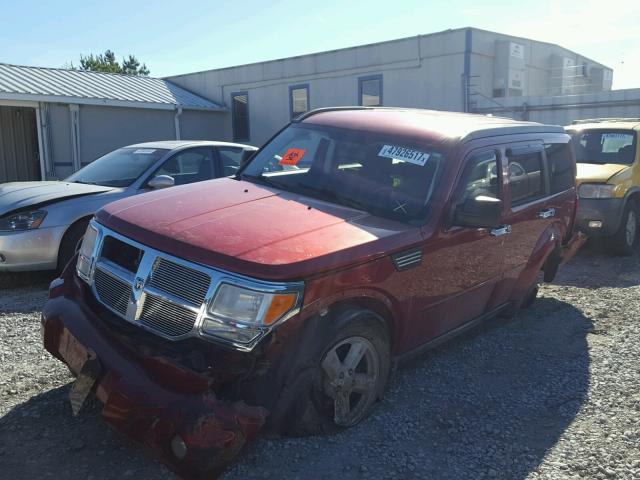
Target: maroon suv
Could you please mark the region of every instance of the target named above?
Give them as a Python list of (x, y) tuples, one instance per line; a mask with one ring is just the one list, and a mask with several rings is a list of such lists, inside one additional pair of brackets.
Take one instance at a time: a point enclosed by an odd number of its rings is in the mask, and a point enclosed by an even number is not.
[(76, 414), (90, 391), (104, 404), (103, 416), (113, 427), (152, 449), (166, 463), (185, 476), (206, 476), (221, 469), (262, 426), (283, 434), (305, 434), (354, 425), (367, 416), (385, 389), (393, 361), (434, 345), (493, 315), (533, 301), (541, 273), (550, 282), (561, 264), (581, 245), (582, 237), (571, 235), (576, 208), (575, 163), (567, 134), (559, 127), (484, 116), (404, 109), (338, 108), (312, 111), (284, 128), (253, 157), (237, 176), (155, 192), (111, 204), (99, 211), (87, 230), (79, 256), (53, 284), (42, 317), (44, 345), (78, 376), (70, 396)]

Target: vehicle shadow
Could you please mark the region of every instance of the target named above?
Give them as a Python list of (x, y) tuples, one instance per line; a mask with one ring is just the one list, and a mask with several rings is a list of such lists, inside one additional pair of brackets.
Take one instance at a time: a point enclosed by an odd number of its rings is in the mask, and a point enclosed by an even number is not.
[(640, 241), (638, 244), (635, 253), (628, 257), (619, 257), (613, 256), (605, 244), (591, 239), (570, 262), (561, 268), (553, 284), (565, 286), (575, 286), (588, 289), (607, 288), (625, 288), (640, 285)]
[[(287, 478), (339, 478), (456, 479), (474, 478), (524, 479), (539, 466), (547, 453), (566, 431), (585, 402), (589, 385), (590, 361), (587, 336), (592, 329), (592, 321), (576, 308), (555, 298), (543, 297), (531, 309), (523, 310), (511, 319), (495, 318), (463, 335), (400, 366), (387, 392), (372, 416), (356, 426), (333, 436), (321, 436), (310, 439), (259, 439), (225, 476), (225, 480), (262, 478), (263, 472), (278, 472)], [(289, 456), (295, 451), (295, 457), (282, 472), (281, 459)]]
[(73, 417), (68, 399), (70, 384), (42, 393), (15, 407), (0, 419), (0, 467), (3, 478), (22, 479), (42, 478), (85, 479), (115, 479), (126, 478), (153, 479), (174, 479), (173, 475), (134, 445), (109, 429), (101, 419), (99, 402), (89, 399), (79, 417)]

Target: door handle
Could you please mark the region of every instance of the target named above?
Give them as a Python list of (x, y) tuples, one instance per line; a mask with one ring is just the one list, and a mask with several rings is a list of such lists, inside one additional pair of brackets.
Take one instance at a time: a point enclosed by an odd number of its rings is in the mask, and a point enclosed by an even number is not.
[(556, 211), (554, 208), (551, 208), (540, 211), (538, 214), (538, 218), (543, 219), (551, 218), (555, 216)]
[(491, 230), (490, 229), (490, 234), (495, 237), (502, 236), (511, 233), (512, 228), (511, 225), (503, 225), (499, 227)]

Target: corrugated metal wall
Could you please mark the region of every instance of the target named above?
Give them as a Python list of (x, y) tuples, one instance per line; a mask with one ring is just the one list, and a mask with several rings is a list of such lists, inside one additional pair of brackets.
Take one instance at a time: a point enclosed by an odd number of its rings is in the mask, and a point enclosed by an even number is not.
[(0, 183), (15, 181), (40, 180), (40, 168), (38, 156), (38, 146), (36, 116), (35, 109), (23, 107), (14, 107), (0, 106)]

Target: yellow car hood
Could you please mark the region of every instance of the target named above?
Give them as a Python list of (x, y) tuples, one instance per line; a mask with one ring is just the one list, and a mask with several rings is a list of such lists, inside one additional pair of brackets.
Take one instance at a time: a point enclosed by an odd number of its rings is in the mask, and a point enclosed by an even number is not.
[(576, 182), (578, 185), (584, 183), (606, 183), (610, 178), (628, 167), (628, 165), (614, 164), (599, 164), (577, 163), (577, 169)]

